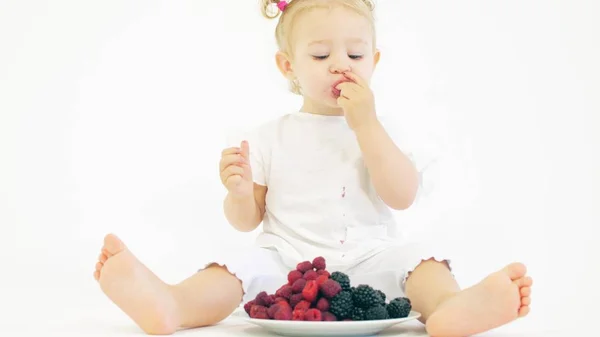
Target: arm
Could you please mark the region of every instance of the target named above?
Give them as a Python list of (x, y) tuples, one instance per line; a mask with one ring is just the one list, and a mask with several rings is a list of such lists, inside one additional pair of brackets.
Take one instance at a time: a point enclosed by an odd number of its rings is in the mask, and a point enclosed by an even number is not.
[(265, 196), (266, 198), (267, 187), (256, 184), (254, 184), (254, 195), (243, 197), (237, 197), (229, 193), (227, 195), (224, 201), (224, 210), (226, 218), (231, 225), (238, 230), (244, 232), (250, 232), (257, 228), (263, 220), (265, 209)]
[(415, 200), (418, 188), (418, 172), (407, 156), (398, 148), (377, 119), (354, 130), (373, 184), (377, 192), (383, 201), (390, 207), (397, 210), (401, 210), (409, 208)]

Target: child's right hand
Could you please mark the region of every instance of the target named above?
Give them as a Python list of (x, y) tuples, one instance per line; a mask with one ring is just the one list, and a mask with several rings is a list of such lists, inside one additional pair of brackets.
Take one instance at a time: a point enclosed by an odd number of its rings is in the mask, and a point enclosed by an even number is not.
[(231, 194), (237, 197), (253, 196), (254, 186), (249, 156), (249, 145), (247, 141), (243, 141), (240, 147), (233, 147), (227, 148), (222, 151), (222, 156), (220, 162), (220, 176), (222, 184), (224, 185)]

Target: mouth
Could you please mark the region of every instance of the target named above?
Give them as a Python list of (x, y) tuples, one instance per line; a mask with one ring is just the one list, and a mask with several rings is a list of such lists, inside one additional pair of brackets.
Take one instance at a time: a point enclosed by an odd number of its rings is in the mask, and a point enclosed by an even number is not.
[(332, 95), (336, 98), (338, 98), (340, 96), (341, 92), (342, 91), (336, 88), (340, 83), (349, 82), (353, 82), (349, 79), (345, 78), (346, 79), (341, 79), (333, 83), (332, 87), (331, 85), (332, 91)]

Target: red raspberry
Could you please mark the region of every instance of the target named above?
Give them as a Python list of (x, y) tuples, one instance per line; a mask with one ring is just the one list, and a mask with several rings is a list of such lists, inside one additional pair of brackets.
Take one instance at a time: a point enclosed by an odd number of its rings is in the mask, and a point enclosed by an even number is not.
[(266, 307), (258, 305), (252, 305), (250, 313), (250, 317), (256, 319), (269, 319), (269, 316)]
[(312, 270), (313, 268), (312, 263), (309, 261), (305, 261), (300, 263), (297, 265), (297, 270), (303, 274), (309, 270)]
[(318, 270), (317, 273), (317, 275), (322, 276), (322, 275), (326, 275), (328, 278), (332, 275), (326, 270)]
[(269, 307), (277, 302), (277, 296), (273, 294), (272, 294), (267, 297), (264, 298), (265, 303), (266, 301), (267, 307)]
[(337, 295), (342, 289), (339, 283), (331, 279), (329, 279), (322, 284), (321, 284), (320, 288), (321, 294), (325, 297), (329, 299), (330, 299)]
[(324, 312), (329, 311), (330, 305), (329, 301), (325, 298), (321, 298), (317, 301), (316, 308), (322, 312)]
[(306, 280), (302, 278), (297, 280), (296, 280), (292, 286), (292, 292), (295, 294), (301, 293), (304, 288), (306, 284), (307, 280)]
[(289, 302), (290, 306), (294, 308), (299, 303), (303, 300), (304, 300), (302, 293), (300, 291), (300, 293), (292, 295)]
[(314, 270), (310, 270), (306, 272), (305, 272), (303, 276), (304, 279), (308, 281), (312, 280), (316, 280), (318, 278), (318, 274)]
[(303, 310), (293, 310), (292, 316), (292, 320), (297, 321), (304, 321), (305, 317), (305, 311)]
[(292, 314), (293, 312), (291, 307), (285, 306), (280, 306), (278, 310), (274, 313), (273, 319), (278, 320), (292, 320), (293, 316)]
[[(310, 280), (312, 281), (307, 281), (306, 285), (302, 292), (302, 294), (305, 300), (309, 302), (312, 302), (316, 300), (319, 288), (315, 280)], [(326, 284), (325, 282), (324, 285)]]
[(287, 285), (284, 285), (276, 291), (276, 295), (277, 297), (281, 297), (287, 299), (288, 299), (291, 297), (292, 293), (292, 286), (285, 284)]
[(292, 307), (289, 302), (285, 301), (282, 301), (277, 303), (281, 308), (288, 308), (292, 309)]
[(280, 305), (276, 303), (269, 307), (267, 310), (268, 315), (271, 319), (274, 318), (276, 311), (280, 309)]
[(261, 292), (256, 295), (255, 300), (255, 304), (261, 306), (268, 307), (272, 304), (271, 301), (270, 296), (264, 291)]
[(302, 299), (294, 308), (294, 310), (301, 310), (305, 311), (311, 308), (311, 303), (307, 301), (303, 300)]
[(244, 305), (244, 309), (248, 315), (250, 315), (250, 311), (252, 306), (255, 305), (255, 300), (252, 300), (248, 302)]
[(323, 321), (337, 321), (337, 317), (332, 313), (328, 311), (324, 312), (322, 314)]
[(322, 257), (317, 257), (313, 260), (312, 264), (314, 268), (318, 271), (319, 270), (325, 270), (326, 268), (326, 262), (324, 258)]
[(322, 316), (321, 312), (317, 309), (313, 309), (315, 308), (311, 309), (310, 309), (305, 312), (305, 320), (308, 321), (320, 321), (322, 320)]
[(303, 273), (297, 270), (292, 270), (292, 271), (288, 273), (288, 284), (291, 285), (297, 280), (302, 278), (303, 277)]
[(281, 302), (285, 302), (287, 303), (288, 301), (289, 300), (283, 297), (276, 297), (273, 303), (274, 304)]
[(318, 286), (320, 287), (321, 285), (322, 284), (329, 279), (328, 276), (324, 275), (320, 275), (322, 276), (318, 276), (318, 278), (316, 280)]

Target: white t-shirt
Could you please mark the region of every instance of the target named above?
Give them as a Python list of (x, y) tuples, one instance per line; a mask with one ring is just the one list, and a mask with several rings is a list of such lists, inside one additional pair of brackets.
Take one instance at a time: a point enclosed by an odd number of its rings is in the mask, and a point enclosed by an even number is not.
[[(372, 255), (397, 242), (400, 232), (392, 210), (380, 199), (371, 183), (355, 134), (348, 126), (344, 116), (327, 116), (301, 112), (294, 112), (267, 122), (254, 129), (249, 138), (251, 164), (254, 182), (268, 187), (266, 198), (266, 210), (261, 231), (256, 240), (257, 246), (275, 248), (286, 262), (290, 265), (319, 256), (325, 257), (329, 266), (348, 266)], [(405, 145), (402, 136), (393, 132), (394, 128), (380, 120), (398, 147), (413, 159), (412, 155)]]

